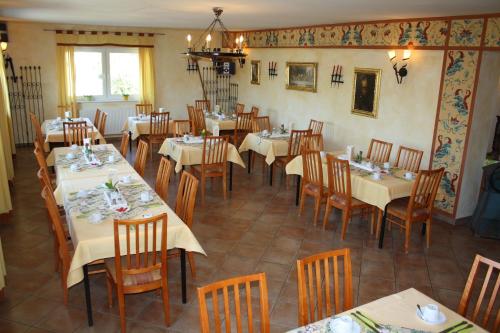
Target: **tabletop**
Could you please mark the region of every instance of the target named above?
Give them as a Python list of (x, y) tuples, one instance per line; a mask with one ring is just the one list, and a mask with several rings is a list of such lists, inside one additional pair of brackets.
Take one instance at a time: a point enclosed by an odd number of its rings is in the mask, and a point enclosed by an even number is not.
[[(440, 304), (431, 298), (413, 288), (412, 288), (384, 297), (339, 314), (336, 316), (349, 315), (362, 327), (361, 332), (372, 332), (358, 319), (353, 317), (352, 314), (358, 311), (373, 321), (387, 329), (387, 332), (406, 332), (410, 333), (423, 332), (439, 332), (460, 322), (466, 319), (455, 312)], [(434, 304), (438, 305), (440, 311), (445, 315), (446, 319), (445, 323), (431, 325), (419, 318), (417, 314), (417, 304), (424, 306), (428, 304)], [(321, 333), (332, 332), (328, 324), (333, 319), (327, 318), (317, 322), (289, 331), (289, 333)], [(475, 325), (471, 329), (463, 332), (487, 332), (483, 329)]]
[(219, 130), (234, 130), (236, 126), (236, 118), (231, 118), (219, 119), (219, 117), (215, 116), (206, 116), (205, 119), (206, 129), (211, 132), (213, 133), (213, 127), (217, 125), (218, 127), (219, 125)]
[[(45, 137), (45, 145), (44, 149), (49, 152), (49, 143), (59, 143), (64, 142), (63, 122), (66, 120), (48, 119), (42, 123), (42, 133)], [(100, 143), (106, 143), (104, 138), (101, 134), (93, 124), (90, 119), (86, 118), (73, 118), (72, 121), (86, 121), (87, 125), (92, 128), (89, 130), (92, 134), (94, 140), (100, 140)]]
[[(146, 135), (150, 133), (150, 116), (136, 117), (138, 116), (130, 116), (126, 120), (122, 130), (127, 131), (131, 133), (131, 140), (135, 140), (141, 135)], [(174, 133), (174, 119), (170, 118), (169, 121), (169, 133)]]
[(288, 148), (289, 134), (276, 134), (269, 136), (264, 137), (257, 133), (248, 133), (239, 148), (239, 152), (251, 150), (257, 153), (266, 157), (265, 161), (269, 166), (273, 163), (276, 157), (288, 155)]

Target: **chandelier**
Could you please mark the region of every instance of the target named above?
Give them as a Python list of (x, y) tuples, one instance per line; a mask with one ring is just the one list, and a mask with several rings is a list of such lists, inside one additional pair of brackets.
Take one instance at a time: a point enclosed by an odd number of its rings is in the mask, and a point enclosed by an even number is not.
[[(232, 60), (239, 59), (240, 65), (244, 65), (246, 54), (243, 53), (243, 43), (244, 39), (241, 34), (232, 44), (229, 40), (230, 33), (221, 21), (220, 17), (223, 11), (222, 7), (214, 7), (213, 10), (215, 17), (211, 24), (210, 24), (200, 36), (196, 42), (192, 43), (192, 37), (189, 33), (186, 38), (188, 46), (187, 51), (185, 55), (192, 59), (196, 60), (200, 58), (204, 58), (211, 59), (214, 63), (227, 60)], [(222, 45), (226, 45), (228, 49), (223, 49), (215, 47), (211, 47), (212, 38), (216, 33), (220, 33), (222, 40)]]

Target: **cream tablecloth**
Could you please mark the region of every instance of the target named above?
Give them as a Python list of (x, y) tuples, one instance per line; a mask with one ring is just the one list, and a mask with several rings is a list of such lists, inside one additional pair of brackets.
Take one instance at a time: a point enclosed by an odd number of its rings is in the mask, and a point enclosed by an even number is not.
[[(44, 148), (46, 152), (50, 151), (50, 143), (60, 143), (64, 142), (64, 136), (62, 126), (62, 120), (59, 126), (54, 126), (52, 122), (56, 119), (52, 119), (50, 120), (45, 120), (42, 125), (42, 133), (45, 137), (45, 143)], [(99, 140), (101, 144), (106, 142), (104, 138), (101, 134), (95, 127), (91, 121), (87, 118), (80, 118), (80, 120), (74, 118), (73, 121), (81, 121), (85, 120), (87, 123), (87, 125), (92, 127), (91, 133), (93, 137), (93, 140)]]
[(283, 156), (287, 156), (288, 152), (288, 137), (268, 138), (264, 138), (260, 137), (257, 133), (249, 133), (245, 138), (241, 144), (239, 148), (239, 153), (246, 151), (251, 150), (257, 153), (266, 157), (265, 161), (269, 166), (273, 163), (276, 157)]
[[(411, 288), (400, 292), (374, 301), (344, 312), (338, 315), (347, 315), (358, 310), (371, 319), (382, 325), (384, 324), (408, 328), (430, 332), (439, 332), (466, 319), (455, 312), (440, 304), (431, 298), (413, 288)], [(431, 303), (438, 304), (440, 311), (443, 312), (447, 319), (445, 323), (438, 325), (429, 325), (419, 318), (416, 313), (417, 309), (416, 304), (423, 306)], [(327, 332), (326, 328), (330, 317), (309, 325), (289, 331), (289, 333), (322, 333)], [(474, 325), (471, 332), (487, 332), (483, 329)]]
[(206, 128), (207, 130), (213, 133), (213, 127), (217, 125), (219, 126), (219, 130), (234, 130), (236, 125), (236, 120), (234, 119), (228, 119), (220, 120), (217, 118), (211, 117), (207, 117), (205, 118)]
[[(381, 180), (374, 180), (366, 171), (351, 170), (351, 184), (352, 196), (369, 204), (374, 205), (383, 210), (388, 203), (395, 199), (410, 196), (414, 181), (403, 179), (404, 170), (393, 170), (393, 176), (383, 174)], [(303, 176), (302, 156), (298, 156), (286, 165), (286, 173)], [(325, 186), (328, 186), (328, 180), (326, 160), (323, 160), (323, 181)]]
[[(135, 140), (141, 135), (145, 135), (149, 134), (150, 130), (150, 117), (139, 118), (134, 116), (128, 118), (123, 127), (123, 131), (130, 131), (132, 135), (130, 139)], [(174, 120), (169, 118), (169, 133), (172, 134), (174, 133)]]
[[(183, 166), (194, 165), (200, 165), (202, 161), (203, 149), (203, 144), (186, 144), (182, 142), (182, 139), (171, 138), (167, 138), (163, 143), (159, 151), (161, 155), (169, 156), (176, 161), (175, 171), (180, 172)], [(228, 146), (227, 157), (227, 161), (235, 163), (245, 168), (245, 165), (235, 146), (229, 143)]]
[(5, 283), (6, 269), (4, 259), (2, 246), (1, 239), (0, 240), (0, 291), (5, 287)]

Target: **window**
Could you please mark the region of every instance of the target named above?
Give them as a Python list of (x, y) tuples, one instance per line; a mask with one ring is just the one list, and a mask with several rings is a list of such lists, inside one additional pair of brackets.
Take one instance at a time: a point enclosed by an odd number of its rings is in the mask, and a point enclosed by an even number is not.
[(75, 68), (76, 94), (79, 100), (83, 100), (88, 99), (98, 101), (103, 101), (122, 100), (122, 95), (129, 95), (131, 100), (137, 100), (139, 93), (139, 60), (137, 48), (107, 47), (79, 47), (75, 49)]

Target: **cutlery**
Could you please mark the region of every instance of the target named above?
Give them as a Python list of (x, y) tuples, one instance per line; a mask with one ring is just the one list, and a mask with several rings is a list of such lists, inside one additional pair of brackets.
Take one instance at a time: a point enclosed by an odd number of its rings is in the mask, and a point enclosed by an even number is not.
[(368, 322), (367, 321), (362, 318), (364, 317), (362, 317), (357, 314), (353, 312), (352, 311), (351, 315), (360, 321), (365, 325), (371, 330), (375, 332), (380, 333), (380, 331)]
[(424, 314), (419, 304), (417, 304), (417, 307), (422, 317), (423, 318), (424, 318)]
[(369, 318), (365, 315), (359, 311), (356, 311), (356, 313), (360, 316), (364, 317), (364, 318), (372, 323), (373, 323), (374, 326), (378, 329), (382, 329), (383, 327), (373, 320)]
[(455, 329), (463, 325), (468, 323), (465, 321), (461, 321), (463, 322), (460, 322), (446, 329), (439, 332), (440, 333), (446, 333), (450, 332)]
[(453, 333), (457, 333), (461, 331), (463, 331), (467, 329), (471, 328), (474, 326), (471, 324), (469, 324), (457, 330), (453, 331)]

